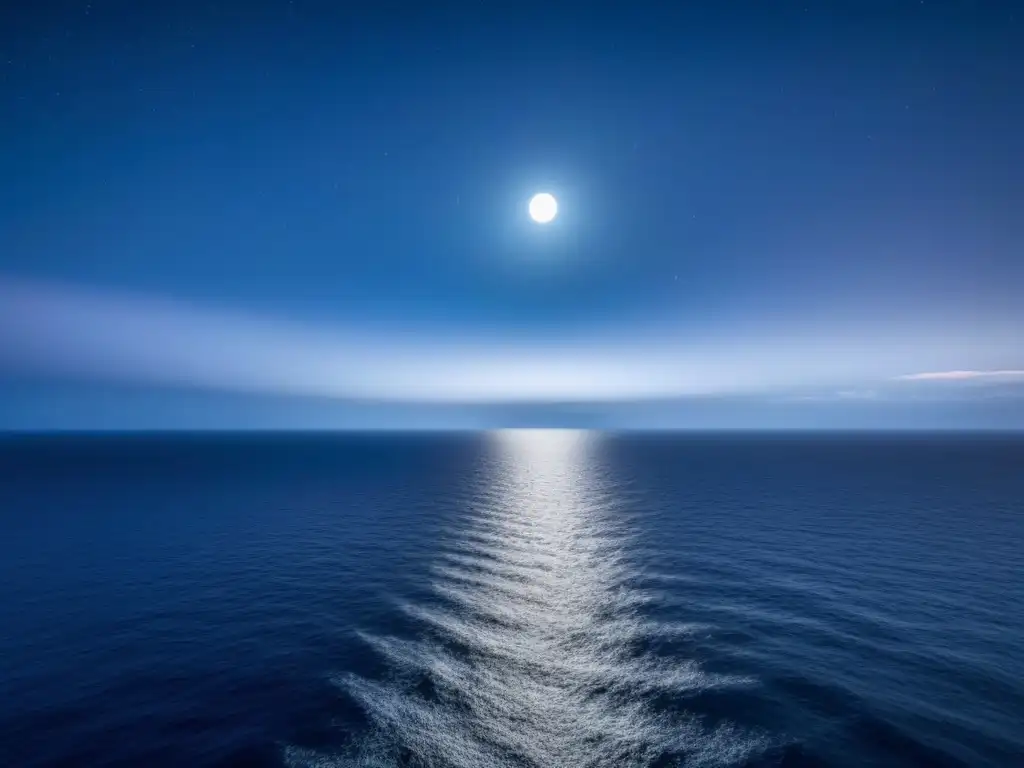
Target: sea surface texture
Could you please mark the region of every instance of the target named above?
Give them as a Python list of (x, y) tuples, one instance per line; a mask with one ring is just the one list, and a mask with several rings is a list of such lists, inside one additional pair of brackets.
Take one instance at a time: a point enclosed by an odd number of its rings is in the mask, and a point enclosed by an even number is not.
[(0, 439), (0, 766), (25, 766), (409, 766), (467, 768), (592, 768), (642, 766), (1024, 766), (1024, 438), (993, 435), (620, 435), (567, 431), (509, 431), (458, 435), (179, 435), (8, 437)]

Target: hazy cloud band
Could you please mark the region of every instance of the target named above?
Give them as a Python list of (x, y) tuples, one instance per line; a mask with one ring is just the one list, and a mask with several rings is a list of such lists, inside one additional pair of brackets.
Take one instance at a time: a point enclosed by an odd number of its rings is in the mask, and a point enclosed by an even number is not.
[[(0, 372), (229, 391), (368, 400), (447, 403), (524, 402), (622, 402), (705, 395), (783, 392), (810, 386), (831, 387), (844, 392), (874, 391), (879, 382), (1013, 378), (1024, 372), (990, 368), (991, 362), (1007, 358), (1014, 348), (1014, 328), (942, 326), (927, 322), (869, 330), (851, 323), (828, 328), (818, 321), (794, 324), (790, 329), (725, 329), (701, 339), (668, 326), (651, 329), (618, 329), (618, 333), (528, 340), (492, 336), (361, 331), (358, 327), (313, 328), (149, 298), (86, 291), (40, 283), (0, 279)], [(945, 373), (899, 374), (909, 368)], [(978, 370), (952, 369), (966, 362)]]

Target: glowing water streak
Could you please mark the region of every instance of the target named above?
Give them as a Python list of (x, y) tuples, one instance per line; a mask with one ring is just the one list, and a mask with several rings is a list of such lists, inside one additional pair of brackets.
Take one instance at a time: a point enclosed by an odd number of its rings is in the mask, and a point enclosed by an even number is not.
[(651, 705), (655, 696), (687, 697), (710, 689), (754, 684), (750, 679), (708, 673), (694, 660), (667, 660), (643, 651), (645, 641), (658, 636), (677, 636), (710, 631), (706, 626), (662, 623), (642, 617), (644, 603), (658, 596), (636, 587), (647, 577), (630, 563), (630, 523), (592, 464), (593, 443), (573, 432), (509, 432), (495, 434), (493, 470), (469, 513), (469, 529), (456, 532), (434, 569), (437, 604), (401, 602), (400, 607), (422, 625), (422, 636), (413, 640), (363, 635), (364, 640), (388, 661), (396, 677), (378, 682), (349, 675), (335, 680), (363, 707), (375, 730), (361, 736), (350, 755), (331, 758), (292, 750), (286, 753), (291, 765), (396, 765), (400, 755), (409, 765), (472, 768), (487, 766), (587, 767), (642, 766), (673, 758), (690, 766), (730, 765), (763, 748), (763, 740), (729, 726), (705, 727), (698, 719), (657, 710)]

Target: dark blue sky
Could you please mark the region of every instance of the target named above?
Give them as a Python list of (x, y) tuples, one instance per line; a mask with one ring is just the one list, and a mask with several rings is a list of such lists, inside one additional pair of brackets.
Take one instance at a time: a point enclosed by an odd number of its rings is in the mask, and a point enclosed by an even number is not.
[[(225, 425), (203, 413), (232, 413), (229, 426), (287, 425), (296, 408), (332, 424), (427, 419), (476, 423), (462, 404), (585, 402), (616, 424), (654, 407), (664, 423), (694, 423), (698, 397), (745, 398), (742, 407), (720, 409), (725, 427), (769, 423), (783, 401), (794, 425), (885, 425), (914, 417), (927, 424), (1023, 425), (1024, 243), (1024, 15), (1010, 3), (904, 1), (567, 4), (258, 2), (43, 2), (2, 10), (0, 38), (0, 344), (0, 427)], [(558, 195), (561, 215), (540, 228), (525, 218), (526, 199), (540, 189)], [(950, 372), (971, 374), (910, 380), (897, 377)]]

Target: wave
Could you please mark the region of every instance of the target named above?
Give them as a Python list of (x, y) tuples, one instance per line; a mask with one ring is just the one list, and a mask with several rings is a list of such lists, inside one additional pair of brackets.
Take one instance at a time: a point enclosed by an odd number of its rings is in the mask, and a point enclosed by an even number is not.
[(467, 514), (464, 529), (453, 531), (431, 572), (433, 599), (397, 603), (420, 627), (414, 639), (359, 633), (387, 664), (388, 674), (379, 680), (343, 673), (332, 680), (364, 711), (371, 728), (352, 737), (346, 748), (332, 755), (292, 748), (284, 750), (290, 766), (411, 766), (465, 768), (516, 766), (602, 768), (606, 766), (726, 766), (741, 763), (769, 748), (768, 738), (725, 722), (709, 722), (684, 708), (688, 696), (757, 685), (753, 678), (710, 673), (694, 659), (661, 658), (648, 649), (651, 640), (713, 631), (708, 625), (658, 622), (645, 617), (643, 608), (659, 595), (639, 588), (639, 571), (631, 565), (631, 538), (627, 516), (604, 481), (590, 482), (584, 444), (558, 442), (553, 448), (542, 433), (499, 443), (488, 487)]

